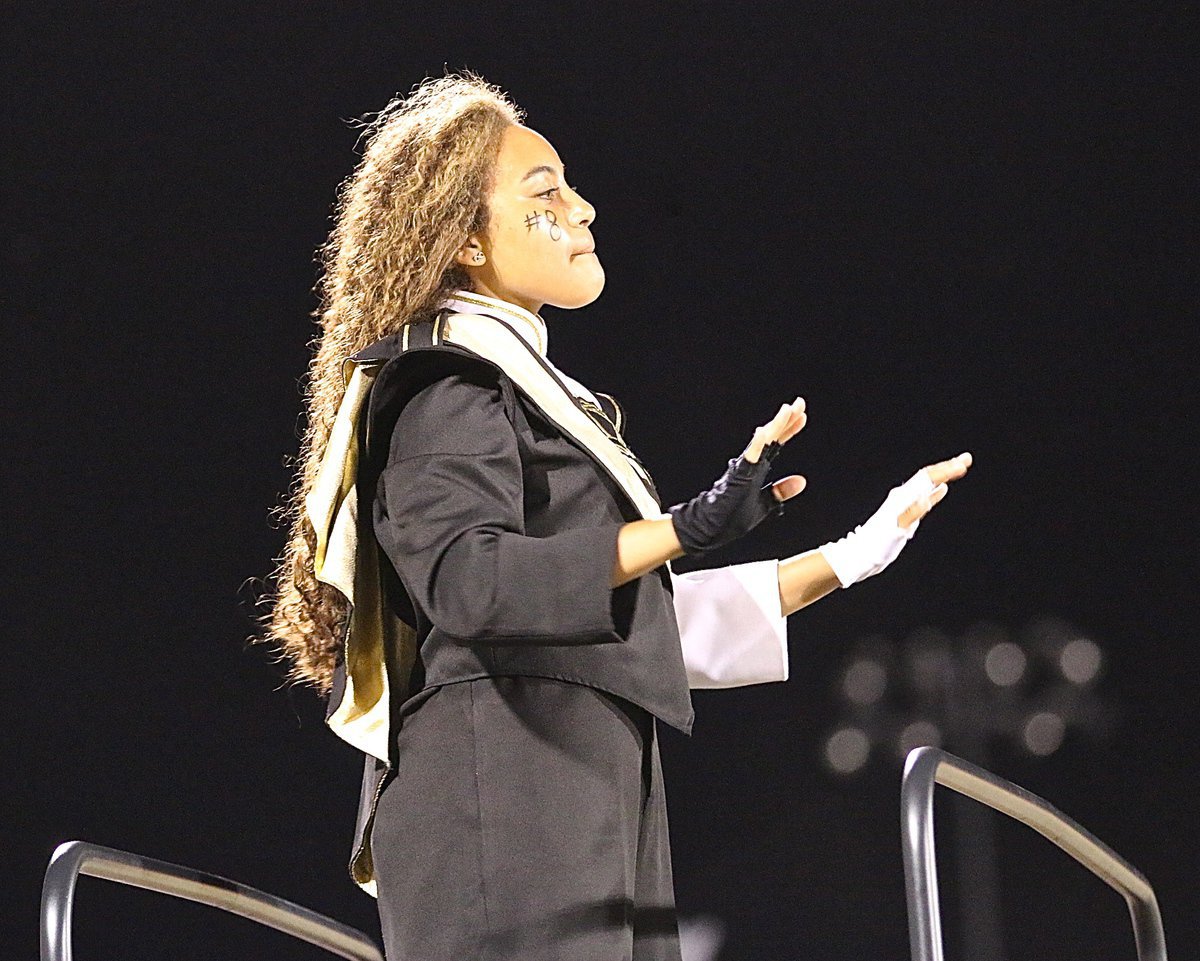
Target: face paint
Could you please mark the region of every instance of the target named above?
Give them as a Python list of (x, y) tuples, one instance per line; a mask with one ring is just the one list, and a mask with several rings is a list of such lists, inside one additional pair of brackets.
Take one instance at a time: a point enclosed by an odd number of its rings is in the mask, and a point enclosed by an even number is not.
[[(549, 226), (549, 235), (551, 240), (555, 242), (559, 241), (562, 235), (562, 230), (557, 221), (557, 216), (553, 210), (544, 210), (544, 220)], [(528, 232), (539, 227), (543, 219), (542, 215), (535, 211), (525, 217), (524, 222)]]

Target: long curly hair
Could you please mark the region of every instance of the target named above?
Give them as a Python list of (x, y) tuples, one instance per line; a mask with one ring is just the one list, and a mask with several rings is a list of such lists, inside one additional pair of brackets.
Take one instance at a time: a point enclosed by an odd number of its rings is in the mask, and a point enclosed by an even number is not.
[(324, 695), (329, 692), (350, 603), (338, 590), (317, 580), (314, 573), (316, 537), (304, 509), (305, 498), (315, 482), (344, 389), (342, 366), (347, 357), (407, 324), (429, 317), (449, 290), (470, 288), (470, 279), (453, 257), (470, 234), (485, 230), (496, 157), (505, 128), (521, 122), (525, 114), (500, 90), (469, 71), (423, 81), (406, 98), (398, 95), (365, 126), (366, 143), (360, 163), (339, 188), (332, 232), (317, 252), (320, 265), (318, 322), (321, 331), (310, 344), (315, 352), (301, 386), (307, 412), (295, 476), (287, 503), (274, 511), (292, 530), (272, 579), (272, 589), (259, 603), (270, 607), (260, 619), (266, 634), (251, 641), (273, 645), (287, 665), (285, 683), (311, 685)]

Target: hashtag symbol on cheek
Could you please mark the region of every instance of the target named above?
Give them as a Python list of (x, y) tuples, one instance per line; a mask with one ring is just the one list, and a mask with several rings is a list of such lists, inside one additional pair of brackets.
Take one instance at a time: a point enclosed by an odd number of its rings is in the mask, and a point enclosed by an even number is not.
[(527, 215), (524, 221), (528, 231), (533, 229), (539, 226), (541, 218), (540, 214), (536, 212)]

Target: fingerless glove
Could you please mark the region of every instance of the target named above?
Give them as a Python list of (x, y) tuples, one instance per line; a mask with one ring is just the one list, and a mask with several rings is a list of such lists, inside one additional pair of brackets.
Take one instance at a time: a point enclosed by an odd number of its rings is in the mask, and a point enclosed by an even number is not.
[(743, 536), (771, 514), (782, 515), (784, 503), (776, 498), (769, 483), (763, 484), (772, 462), (782, 445), (775, 440), (765, 445), (758, 462), (749, 462), (743, 455), (730, 460), (726, 471), (711, 489), (684, 503), (673, 505), (669, 510), (678, 539), (685, 553), (692, 555), (703, 554)]
[(907, 528), (899, 527), (899, 517), (911, 506), (934, 492), (935, 486), (924, 470), (920, 470), (903, 484), (891, 489), (884, 502), (872, 517), (839, 540), (821, 545), (820, 550), (844, 588), (879, 573), (892, 563), (917, 531), (921, 520), (916, 520)]

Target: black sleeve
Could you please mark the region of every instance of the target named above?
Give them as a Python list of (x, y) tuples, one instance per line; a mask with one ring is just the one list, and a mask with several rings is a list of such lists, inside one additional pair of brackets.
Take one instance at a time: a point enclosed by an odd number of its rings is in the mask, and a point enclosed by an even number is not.
[(611, 579), (620, 522), (560, 531), (540, 538), (524, 532), (524, 492), (516, 433), (505, 412), (504, 399), (495, 373), (474, 365), (439, 374), (438, 378), (413, 394), (400, 411), (391, 432), (387, 462), (379, 478), (373, 505), (374, 533), (407, 590), (436, 626), (450, 635), (475, 642), (512, 643), (585, 643), (623, 640), (614, 626)]

